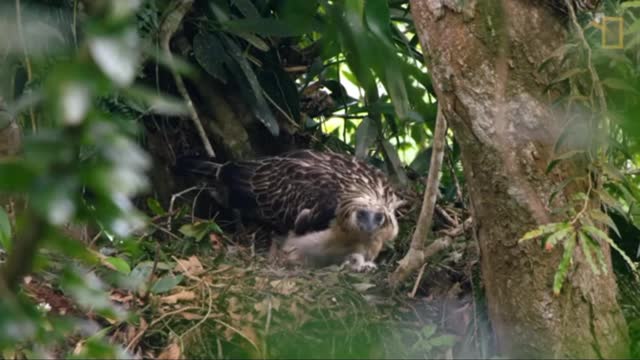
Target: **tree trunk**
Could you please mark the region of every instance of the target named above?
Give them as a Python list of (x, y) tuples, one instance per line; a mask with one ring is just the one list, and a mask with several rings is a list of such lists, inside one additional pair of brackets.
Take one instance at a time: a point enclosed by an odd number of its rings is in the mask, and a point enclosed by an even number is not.
[[(545, 170), (563, 122), (550, 108), (552, 97), (543, 91), (554, 74), (537, 71), (540, 63), (565, 42), (566, 30), (562, 20), (540, 2), (525, 0), (493, 1), (467, 1), (464, 8), (449, 0), (411, 0), (412, 13), (441, 107), (461, 146), (463, 164), (474, 214), (475, 229), (481, 250), (481, 267), (486, 291), (489, 314), (496, 337), (497, 350), (508, 357), (541, 357), (616, 358), (628, 356), (626, 324), (616, 300), (617, 288), (612, 271), (605, 275), (595, 276), (578, 253), (574, 258), (574, 266), (559, 297), (552, 295), (553, 278), (560, 258), (559, 249), (547, 254), (534, 242), (518, 244), (517, 240), (526, 232), (542, 224), (557, 220), (546, 204), (553, 186), (577, 171), (566, 167), (547, 176)], [(609, 249), (604, 247), (609, 262)]]

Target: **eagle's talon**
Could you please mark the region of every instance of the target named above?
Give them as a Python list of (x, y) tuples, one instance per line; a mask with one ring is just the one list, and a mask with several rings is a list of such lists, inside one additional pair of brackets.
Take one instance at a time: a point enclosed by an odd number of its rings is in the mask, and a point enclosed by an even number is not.
[(349, 265), (352, 270), (356, 272), (369, 272), (377, 269), (377, 265), (371, 261), (365, 261), (363, 255), (358, 253), (350, 255), (345, 263)]
[(355, 271), (360, 272), (369, 272), (373, 271), (377, 269), (377, 265), (374, 263), (370, 261), (368, 261), (361, 264), (356, 268), (354, 268)]

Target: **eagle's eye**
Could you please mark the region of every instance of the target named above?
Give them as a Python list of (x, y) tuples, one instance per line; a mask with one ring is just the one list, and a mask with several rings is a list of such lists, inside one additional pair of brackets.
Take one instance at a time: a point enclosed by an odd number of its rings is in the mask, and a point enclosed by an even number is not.
[(376, 224), (381, 225), (383, 223), (384, 219), (384, 215), (381, 213), (375, 213), (374, 217), (374, 221)]
[(364, 209), (356, 210), (356, 223), (360, 229), (369, 232), (374, 231), (382, 225), (384, 221), (384, 214), (382, 213)]

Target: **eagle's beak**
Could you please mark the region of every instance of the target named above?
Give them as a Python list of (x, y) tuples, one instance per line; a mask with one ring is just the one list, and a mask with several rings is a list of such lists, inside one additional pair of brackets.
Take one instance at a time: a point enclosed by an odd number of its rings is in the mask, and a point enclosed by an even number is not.
[(383, 219), (383, 214), (379, 212), (367, 210), (358, 210), (356, 217), (356, 221), (358, 226), (361, 231), (366, 232), (372, 232), (378, 229), (382, 223)]

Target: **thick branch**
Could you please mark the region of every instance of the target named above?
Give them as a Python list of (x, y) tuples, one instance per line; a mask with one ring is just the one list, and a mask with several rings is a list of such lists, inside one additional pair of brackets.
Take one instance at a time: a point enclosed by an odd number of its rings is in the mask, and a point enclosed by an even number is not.
[(400, 261), (398, 266), (389, 279), (391, 286), (395, 287), (405, 280), (411, 273), (418, 270), (423, 264), (426, 259), (425, 246), (425, 242), (431, 228), (434, 210), (438, 192), (439, 178), (445, 147), (447, 125), (439, 105), (437, 115), (433, 141), (433, 148), (430, 165), (423, 202), (416, 228), (413, 234), (410, 249), (406, 256)]

